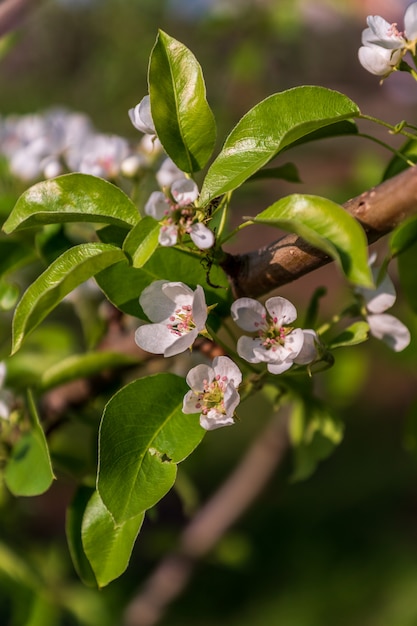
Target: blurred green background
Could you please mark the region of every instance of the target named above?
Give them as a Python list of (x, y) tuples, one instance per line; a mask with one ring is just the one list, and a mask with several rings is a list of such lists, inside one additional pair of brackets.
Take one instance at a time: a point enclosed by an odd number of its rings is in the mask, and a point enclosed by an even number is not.
[[(166, 626), (417, 626), (417, 428), (413, 419), (417, 356), (415, 339), (403, 354), (394, 354), (378, 342), (338, 353), (335, 367), (316, 379), (322, 394), (339, 410), (346, 423), (346, 436), (341, 446), (307, 482), (292, 483), (290, 457), (255, 504), (197, 569), (190, 585), (160, 623)], [(367, 14), (380, 13), (390, 21), (400, 21), (407, 3), (293, 0), (45, 0), (3, 44), (0, 71), (0, 114), (37, 112), (59, 104), (89, 114), (97, 129), (138, 140), (126, 112), (146, 94), (147, 61), (159, 27), (188, 46), (202, 64), (210, 103), (219, 124), (219, 147), (228, 131), (248, 109), (269, 94), (301, 84), (318, 84), (342, 91), (358, 103), (362, 111), (394, 123), (406, 118), (415, 124), (416, 89), (408, 77), (395, 77), (382, 86), (357, 63), (357, 50)], [(101, 592), (83, 588), (75, 576), (65, 543), (65, 508), (73, 494), (73, 483), (63, 474), (48, 494), (35, 498), (14, 500), (2, 493), (0, 524), (0, 623), (9, 626), (26, 625), (27, 604), (34, 588), (39, 590), (41, 622), (44, 626), (88, 624), (104, 626), (120, 624), (125, 607), (165, 552), (173, 546), (188, 517), (177, 491), (170, 493), (147, 519), (126, 574)], [(390, 153), (363, 139), (345, 138), (294, 150), (291, 156), (299, 169), (303, 184), (296, 186), (279, 181), (267, 185), (253, 184), (236, 202), (235, 223), (256, 204), (258, 211), (282, 195), (298, 190), (324, 194), (341, 202), (379, 182)], [(209, 433), (197, 452), (180, 469), (191, 509), (215, 491), (264, 425), (259, 407), (248, 404), (241, 411), (242, 422), (235, 428)], [(279, 291), (302, 308), (319, 283), (329, 288), (323, 303), (324, 315), (345, 295), (345, 288), (334, 267), (327, 267)], [(276, 238), (276, 233), (248, 229), (229, 249), (243, 251)], [(95, 431), (81, 421), (72, 426), (74, 445), (95, 446)], [(42, 613), (42, 597), (72, 608), (64, 613)], [(416, 336), (417, 323), (402, 316)], [(2, 335), (8, 332), (8, 317), (2, 318)], [(385, 131), (375, 130), (382, 139), (390, 140)], [(59, 434), (55, 443), (55, 454), (59, 452)]]

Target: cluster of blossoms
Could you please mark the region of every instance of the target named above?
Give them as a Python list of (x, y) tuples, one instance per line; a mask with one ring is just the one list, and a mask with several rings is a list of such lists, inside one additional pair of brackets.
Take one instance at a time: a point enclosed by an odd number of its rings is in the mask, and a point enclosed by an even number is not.
[(142, 168), (148, 168), (161, 151), (159, 143), (151, 141), (146, 135), (137, 147), (132, 148), (127, 139), (113, 134), (104, 134), (96, 131), (87, 115), (59, 108), (36, 114), (12, 115), (0, 119), (0, 155), (5, 158), (13, 175), (17, 178), (26, 182), (31, 182), (46, 178), (51, 178), (67, 172), (78, 172), (95, 175), (112, 181), (120, 175), (130, 177)]
[[(214, 233), (203, 223), (204, 214), (194, 205), (200, 193), (194, 181), (186, 177), (182, 171), (167, 157), (156, 175), (157, 180), (162, 190), (152, 192), (144, 208), (146, 214), (161, 222), (161, 228), (159, 234), (159, 243), (163, 246), (174, 246), (187, 234), (198, 248), (203, 250), (210, 248), (214, 245)], [(147, 95), (133, 108), (129, 110), (129, 116), (135, 128), (146, 135), (156, 138), (156, 132), (151, 112), (149, 95)]]
[[(310, 364), (318, 357), (318, 339), (314, 330), (303, 330), (289, 325), (296, 319), (296, 308), (286, 299), (278, 297), (268, 299), (264, 308), (257, 300), (242, 298), (234, 302), (231, 310), (233, 318), (242, 329), (256, 332), (256, 338), (241, 337), (238, 342), (238, 354), (250, 363), (266, 362), (269, 373), (278, 374), (284, 372), (294, 364)], [(146, 351), (167, 357), (179, 354), (190, 348), (199, 334), (207, 334), (206, 325), (208, 310), (203, 289), (199, 285), (194, 291), (184, 283), (157, 280), (144, 289), (139, 299), (143, 311), (153, 323), (141, 325), (136, 331), (135, 340), (138, 346)], [(183, 413), (200, 413), (200, 423), (203, 428), (210, 430), (234, 423), (234, 412), (240, 400), (238, 389), (243, 377), (236, 364), (227, 356), (215, 357), (211, 366), (203, 364), (195, 366), (188, 374), (186, 379), (191, 391), (184, 397)]]
[[(409, 345), (411, 337), (408, 328), (399, 320), (395, 317), (385, 312), (394, 305), (396, 298), (396, 293), (394, 285), (387, 273), (375, 289), (356, 288), (356, 291), (362, 299), (364, 304), (364, 316), (369, 325), (370, 333), (376, 338), (383, 341), (392, 349), (397, 352), (401, 351)], [(378, 268), (372, 267), (373, 278), (377, 282), (378, 272)], [(374, 255), (370, 260), (371, 267), (375, 260)]]
[(415, 57), (417, 40), (417, 3), (413, 3), (407, 8), (404, 18), (404, 33), (399, 31), (396, 23), (390, 24), (383, 18), (379, 16), (368, 16), (367, 21), (368, 27), (362, 32), (362, 45), (358, 53), (360, 63), (367, 71), (384, 78), (397, 69), (411, 69), (405, 64), (404, 68), (399, 67), (408, 51)]

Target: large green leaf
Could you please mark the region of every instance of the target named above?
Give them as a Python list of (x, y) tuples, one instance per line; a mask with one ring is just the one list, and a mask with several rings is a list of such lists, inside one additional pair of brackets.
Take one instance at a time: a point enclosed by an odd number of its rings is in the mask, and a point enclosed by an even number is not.
[(100, 427), (99, 444), (99, 466), (97, 488), (103, 501), (118, 525), (135, 517), (158, 502), (174, 484), (177, 471), (177, 464), (189, 455), (200, 442), (205, 432), (200, 426), (197, 415), (186, 415), (182, 413), (183, 398), (188, 388), (184, 379), (169, 373), (161, 373), (134, 381), (116, 393), (106, 406)]
[(138, 268), (142, 267), (150, 258), (158, 246), (158, 239), (161, 226), (158, 221), (149, 216), (145, 216), (131, 230), (124, 241), (123, 248), (126, 254), (131, 260), (133, 267)]
[(67, 510), (66, 519), (66, 533), (70, 554), (76, 571), (85, 585), (97, 587), (97, 581), (89, 561), (86, 557), (82, 543), (81, 532), (82, 522), (87, 505), (95, 491), (93, 488), (82, 485), (78, 488), (72, 501)]
[(143, 512), (121, 524), (115, 525), (114, 520), (103, 503), (97, 491), (95, 491), (89, 500), (83, 517), (81, 535), (84, 549), (96, 577), (99, 587), (103, 587), (121, 575), (127, 568), (134, 544), (143, 522), (145, 513)]
[(359, 110), (357, 105), (341, 93), (321, 87), (311, 86), (301, 86), (270, 96), (251, 109), (238, 123), (227, 138), (222, 150), (211, 166), (204, 181), (200, 197), (203, 206), (215, 197), (235, 189), (266, 164), (281, 151), (305, 136), (323, 127), (359, 115)]
[(125, 257), (121, 249), (110, 244), (92, 243), (87, 243), (76, 246), (65, 252), (44, 271), (24, 293), (15, 311), (13, 325), (12, 353), (16, 352), (20, 347), (25, 336), (35, 328), (64, 297), (80, 284), (109, 266), (118, 262)]
[(35, 184), (22, 194), (3, 226), (3, 230), (8, 233), (30, 227), (53, 223), (74, 222), (91, 222), (132, 226), (139, 221), (140, 215), (134, 204), (122, 190), (114, 185), (100, 178), (85, 174), (72, 173)]
[(230, 311), (231, 296), (228, 282), (225, 273), (215, 264), (209, 271), (203, 266), (201, 258), (184, 252), (176, 248), (159, 247), (145, 265), (141, 268), (129, 267), (126, 262), (116, 264), (101, 272), (96, 278), (99, 285), (109, 300), (117, 307), (128, 314), (142, 318), (145, 317), (139, 303), (139, 296), (145, 287), (154, 281), (161, 279), (173, 281), (182, 281), (193, 289), (199, 284), (205, 289), (207, 304), (218, 304), (211, 315), (228, 315)]
[(7, 486), (12, 493), (17, 496), (33, 496), (41, 494), (48, 490), (54, 478), (48, 447), (32, 396), (29, 393), (29, 402), (28, 407), (31, 420), (31, 429), (20, 437), (15, 445), (4, 472), (4, 478)]
[(152, 116), (157, 134), (166, 152), (181, 170), (188, 173), (197, 172), (205, 166), (213, 150), (216, 137), (216, 130), (214, 118), (206, 99), (206, 92), (201, 67), (192, 53), (185, 46), (160, 30), (151, 54), (148, 79)]
[(255, 217), (254, 221), (294, 232), (312, 245), (323, 251), (336, 261), (340, 266), (349, 280), (353, 283), (368, 287), (373, 287), (372, 275), (368, 264), (367, 241), (365, 233), (359, 223), (339, 205), (325, 198), (309, 195), (294, 194), (281, 199)]

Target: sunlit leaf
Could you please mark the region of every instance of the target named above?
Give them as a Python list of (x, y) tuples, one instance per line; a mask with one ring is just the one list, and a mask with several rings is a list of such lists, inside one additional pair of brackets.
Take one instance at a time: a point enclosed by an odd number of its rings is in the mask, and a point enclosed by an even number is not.
[(104, 503), (118, 524), (135, 517), (158, 502), (174, 484), (177, 471), (177, 464), (189, 455), (200, 442), (205, 432), (200, 426), (197, 415), (186, 415), (182, 413), (183, 398), (188, 388), (183, 378), (167, 373), (162, 373), (134, 381), (116, 393), (106, 406), (100, 427), (99, 446), (99, 455), (98, 490)]
[(330, 341), (329, 348), (332, 349), (356, 345), (362, 343), (368, 339), (369, 335), (369, 326), (367, 322), (363, 321), (358, 321), (348, 327), (340, 334)]
[(205, 85), (201, 68), (192, 52), (181, 43), (160, 30), (151, 54), (148, 79), (152, 116), (158, 137), (168, 155), (183, 172), (191, 173), (201, 170), (206, 164), (214, 147), (216, 136), (216, 130), (214, 118), (206, 99)]
[(126, 254), (131, 260), (133, 267), (138, 268), (142, 267), (150, 258), (158, 246), (158, 239), (161, 226), (156, 220), (149, 216), (146, 216), (131, 230), (124, 241), (123, 248)]
[(3, 226), (3, 230), (7, 233), (25, 228), (47, 224), (70, 222), (91, 222), (132, 226), (138, 222), (140, 218), (138, 211), (134, 204), (120, 188), (107, 181), (87, 174), (73, 173), (37, 183), (22, 194)]
[(309, 195), (293, 194), (278, 201), (255, 217), (254, 221), (294, 232), (312, 245), (323, 251), (336, 261), (343, 270), (347, 278), (353, 283), (368, 287), (373, 287), (372, 276), (368, 264), (367, 241), (364, 231), (358, 222), (339, 205), (325, 198)]
[(62, 299), (76, 287), (105, 268), (119, 261), (125, 257), (120, 248), (107, 244), (89, 243), (76, 246), (67, 251), (52, 263), (30, 286), (23, 295), (16, 308), (13, 323), (13, 334), (12, 353), (16, 352), (20, 347), (25, 336), (35, 328)]
[(358, 115), (359, 111), (358, 106), (341, 93), (321, 87), (309, 86), (301, 86), (270, 96), (255, 106), (239, 121), (226, 140), (221, 152), (210, 167), (202, 187), (200, 199), (204, 206), (213, 198), (235, 189), (266, 164), (281, 151), (305, 136), (324, 127)]

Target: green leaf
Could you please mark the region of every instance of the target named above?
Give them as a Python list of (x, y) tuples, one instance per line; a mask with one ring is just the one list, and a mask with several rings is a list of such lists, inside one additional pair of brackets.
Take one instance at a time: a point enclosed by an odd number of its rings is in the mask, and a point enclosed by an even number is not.
[(251, 176), (248, 180), (248, 182), (264, 179), (281, 179), (290, 182), (301, 182), (297, 169), (295, 165), (291, 163), (287, 163), (283, 165), (278, 167), (261, 169)]
[[(217, 266), (213, 266), (208, 273), (202, 263), (201, 258), (184, 252), (176, 248), (159, 247), (154, 253), (148, 262), (141, 268), (131, 268), (124, 262), (113, 265), (96, 276), (97, 282), (109, 300), (118, 308), (126, 313), (144, 319), (146, 318), (139, 304), (139, 296), (143, 289), (152, 282), (161, 279), (172, 281), (181, 281), (194, 289), (199, 284), (203, 286), (208, 304), (218, 304), (211, 315), (226, 316), (230, 314), (231, 295), (227, 278), (222, 269)], [(207, 276), (209, 278), (211, 285), (207, 284)]]
[(197, 415), (186, 415), (182, 413), (183, 398), (188, 389), (184, 379), (169, 373), (162, 373), (134, 381), (116, 393), (106, 406), (100, 427), (99, 444), (99, 466), (97, 487), (103, 501), (118, 525), (133, 518), (154, 505), (165, 495), (174, 484), (177, 471), (177, 464), (186, 458), (200, 442), (205, 432), (200, 426)]
[(131, 260), (133, 267), (140, 268), (148, 261), (158, 246), (158, 239), (161, 226), (158, 221), (147, 215), (137, 223), (132, 229), (127, 236), (123, 245), (123, 249), (126, 254)]
[(294, 450), (294, 457), (295, 469), (292, 477), (294, 481), (306, 479), (314, 472), (319, 462), (328, 457), (343, 438), (344, 426), (341, 421), (330, 414), (324, 405), (314, 398), (308, 398), (297, 401), (294, 405), (290, 421), (289, 433)]
[(65, 252), (44, 271), (32, 284), (23, 295), (15, 311), (13, 323), (12, 355), (19, 349), (26, 335), (30, 333), (58, 304), (69, 293), (76, 287), (105, 268), (126, 258), (120, 248), (108, 244), (94, 243), (89, 243), (76, 246)]
[(343, 332), (333, 339), (331, 341), (328, 347), (331, 349), (356, 345), (362, 343), (368, 339), (369, 335), (369, 324), (364, 321), (359, 321), (354, 323), (344, 330)]
[(397, 256), (397, 263), (400, 282), (403, 293), (408, 304), (414, 313), (417, 313), (417, 276), (415, 262), (416, 264), (417, 252), (417, 240), (411, 245), (410, 245)]
[(122, 226), (133, 226), (139, 221), (140, 215), (134, 204), (120, 188), (100, 178), (85, 174), (73, 173), (38, 183), (28, 189), (18, 200), (9, 217), (3, 225), (3, 230), (7, 233), (26, 228), (47, 224), (69, 222), (91, 222), (111, 224)]
[(0, 276), (0, 310), (7, 311), (13, 309), (19, 297), (20, 293), (19, 287), (15, 284), (9, 283)]
[(44, 391), (77, 379), (81, 378), (94, 376), (106, 370), (114, 370), (121, 367), (126, 367), (137, 363), (138, 359), (123, 353), (100, 351), (77, 355), (72, 355), (48, 368), (42, 375), (39, 382), (39, 387)]
[(417, 242), (417, 216), (412, 216), (397, 226), (391, 234), (389, 240), (390, 251), (392, 256), (393, 257), (397, 256), (411, 246)]
[(75, 569), (78, 575), (85, 585), (95, 587), (97, 586), (97, 581), (89, 561), (85, 554), (82, 542), (81, 533), (82, 522), (87, 505), (96, 489), (85, 486), (80, 486), (76, 492), (74, 497), (67, 511), (66, 520), (66, 534), (71, 558)]
[(181, 43), (160, 30), (151, 54), (148, 79), (152, 116), (158, 137), (168, 155), (181, 170), (191, 174), (202, 169), (206, 164), (213, 150), (216, 137), (216, 130), (214, 118), (206, 99), (206, 92), (201, 67), (192, 53)]
[(255, 106), (240, 120), (228, 137), (220, 153), (211, 166), (204, 181), (200, 197), (201, 204), (204, 206), (214, 198), (235, 189), (266, 164), (281, 151), (307, 135), (321, 128), (360, 114), (357, 105), (340, 93), (322, 87), (302, 86), (272, 95)]
[(328, 199), (310, 195), (294, 194), (281, 199), (259, 214), (253, 219), (257, 223), (261, 223), (293, 232), (315, 247), (323, 251), (336, 261), (352, 283), (368, 287), (373, 287), (372, 275), (368, 264), (367, 241), (366, 236), (360, 224), (339, 205)]
[(31, 430), (22, 435), (14, 447), (10, 458), (5, 469), (4, 476), (5, 482), (10, 491), (17, 496), (32, 496), (39, 495), (48, 490), (54, 478), (49, 452), (45, 436), (41, 426), (35, 405), (32, 397), (29, 393), (29, 402), (28, 406), (31, 419)]
[(394, 155), (387, 167), (384, 173), (382, 181), (384, 181), (400, 173), (410, 167), (409, 163), (407, 163), (406, 159), (413, 163), (417, 163), (417, 141), (414, 139), (408, 139), (405, 143), (398, 151), (406, 158), (402, 158), (398, 155)]
[(134, 544), (143, 522), (145, 513), (141, 513), (121, 524), (116, 526), (112, 517), (102, 501), (97, 490), (91, 497), (87, 505), (83, 518), (81, 531), (83, 547), (95, 574), (99, 587), (103, 587), (121, 575), (127, 568)]

